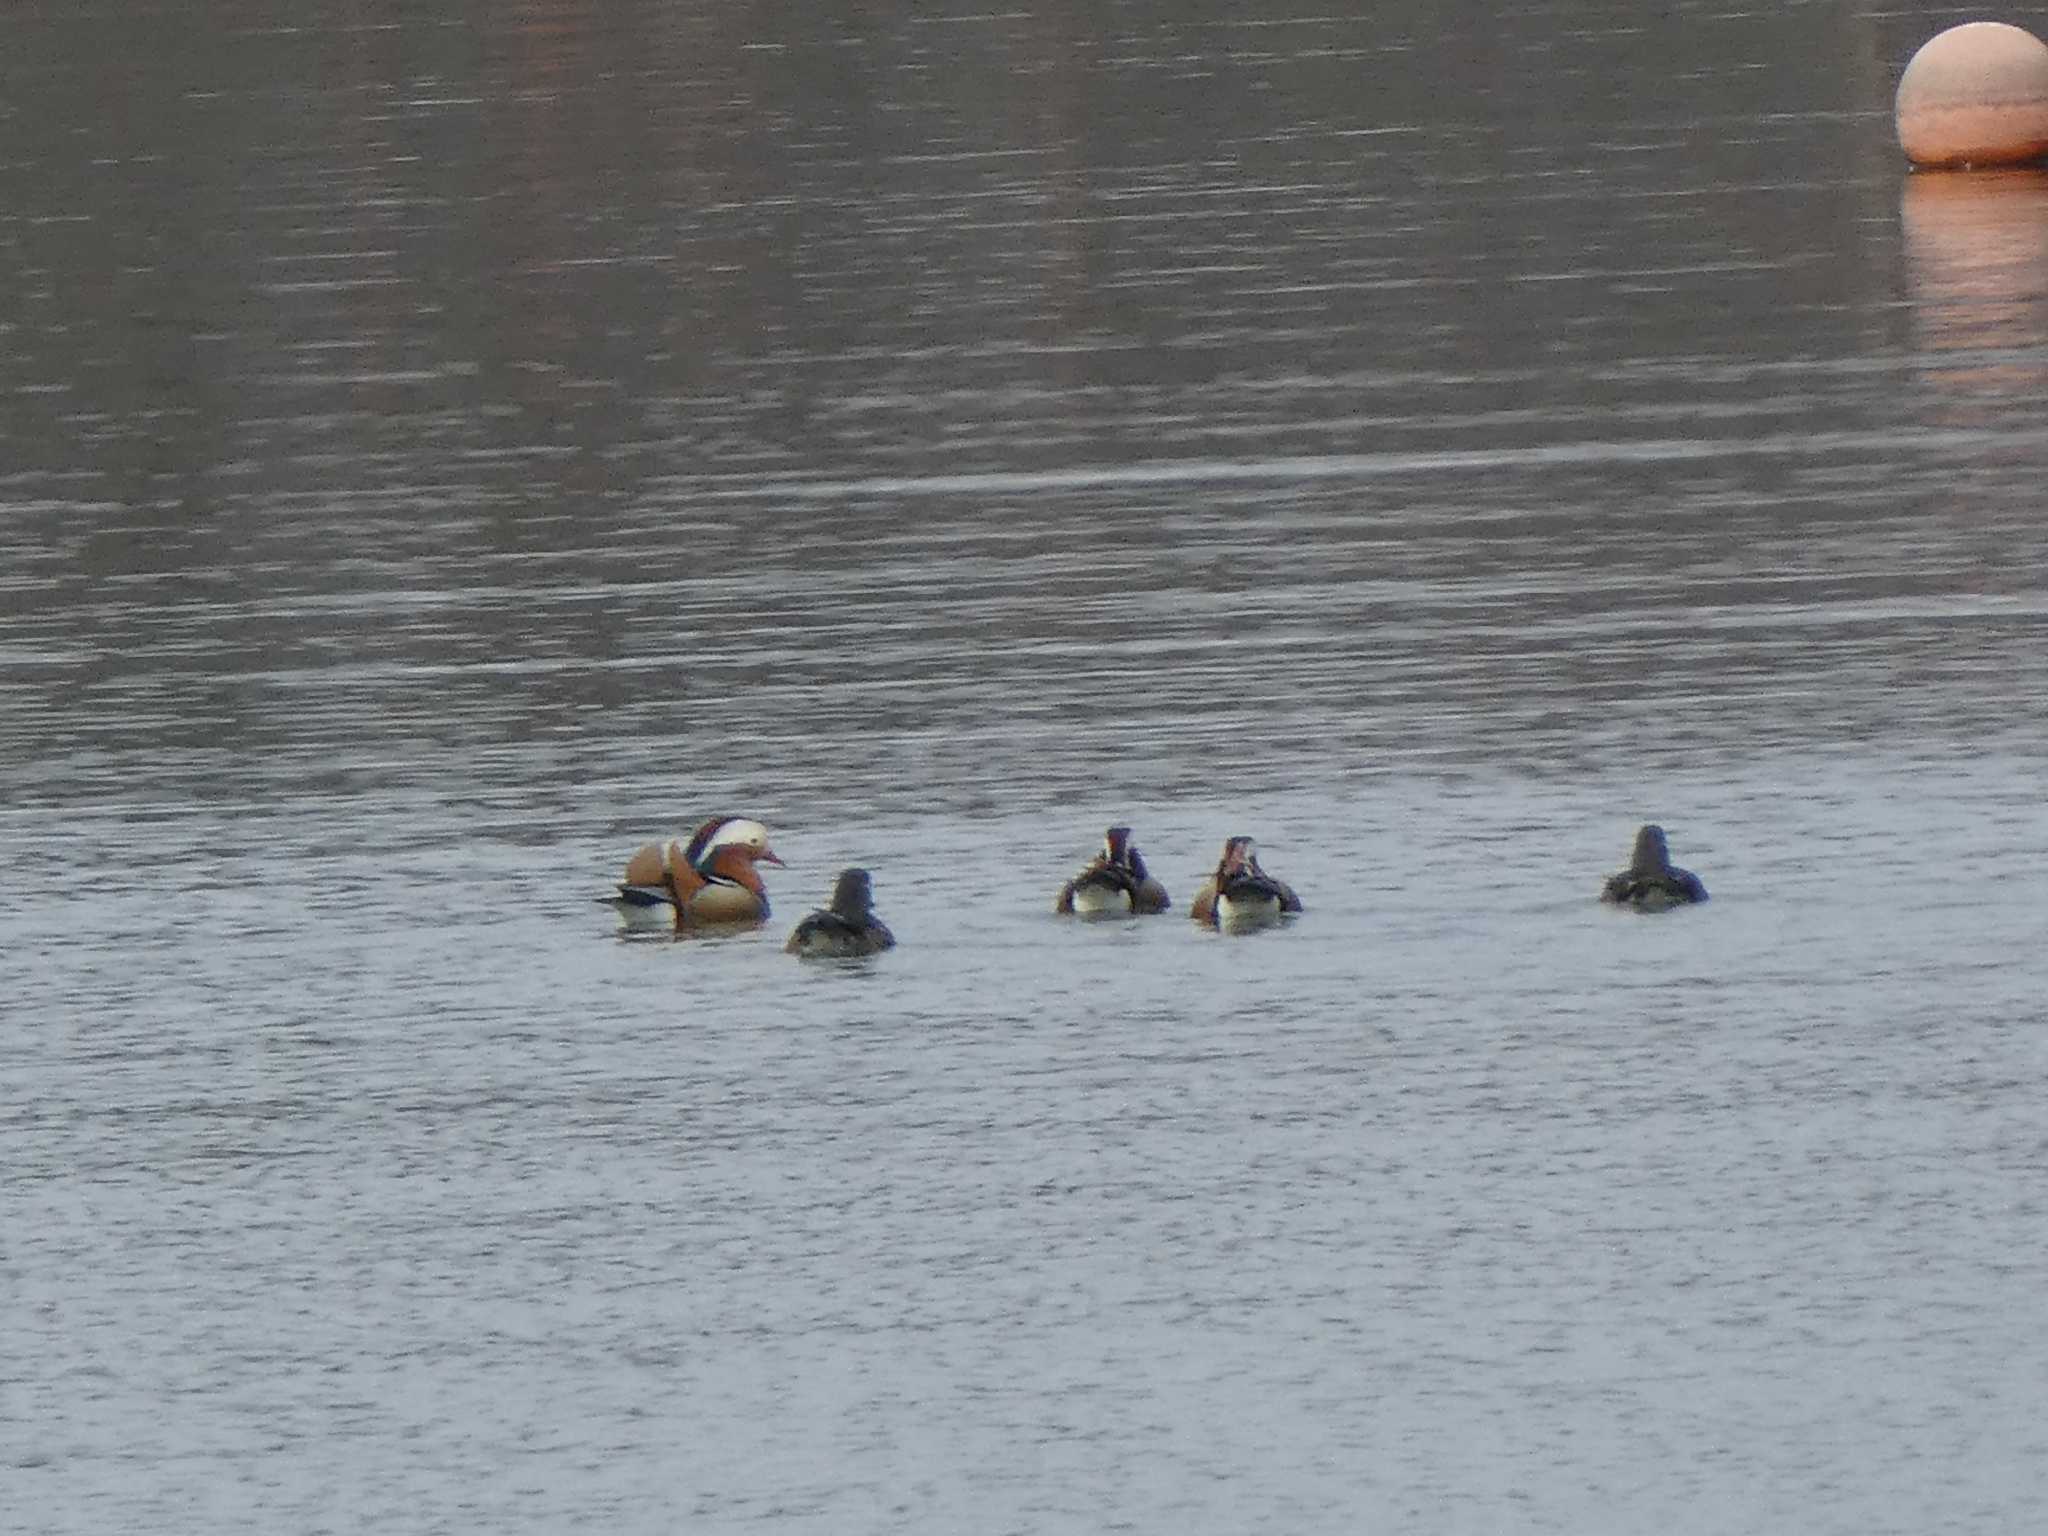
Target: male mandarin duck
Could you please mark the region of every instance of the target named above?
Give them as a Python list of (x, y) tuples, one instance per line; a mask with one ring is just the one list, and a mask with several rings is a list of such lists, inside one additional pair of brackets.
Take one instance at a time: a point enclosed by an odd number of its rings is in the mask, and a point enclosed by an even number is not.
[(665, 850), (650, 843), (630, 858), (617, 896), (603, 899), (617, 910), (627, 928), (684, 930), (759, 924), (771, 915), (768, 894), (755, 864), (784, 865), (770, 847), (768, 829), (757, 820), (719, 816), (700, 825), (686, 847), (671, 841)]
[(1162, 882), (1150, 875), (1127, 826), (1108, 827), (1102, 851), (1058, 892), (1055, 909), (1057, 914), (1089, 916), (1160, 913), (1168, 909), (1171, 903)]
[(804, 957), (841, 958), (871, 955), (894, 946), (894, 936), (873, 912), (871, 876), (865, 869), (847, 868), (837, 878), (829, 906), (812, 912), (796, 926), (785, 946), (786, 952)]
[(1215, 929), (1242, 929), (1276, 924), (1284, 915), (1300, 913), (1303, 905), (1291, 887), (1266, 873), (1258, 864), (1252, 837), (1239, 835), (1227, 839), (1214, 875), (1199, 889), (1190, 912), (1194, 920)]
[(1602, 889), (1602, 901), (1630, 906), (1641, 912), (1658, 912), (1677, 906), (1707, 901), (1708, 897), (1703, 883), (1690, 871), (1671, 865), (1665, 831), (1659, 826), (1647, 823), (1638, 830), (1629, 868), (1608, 878)]

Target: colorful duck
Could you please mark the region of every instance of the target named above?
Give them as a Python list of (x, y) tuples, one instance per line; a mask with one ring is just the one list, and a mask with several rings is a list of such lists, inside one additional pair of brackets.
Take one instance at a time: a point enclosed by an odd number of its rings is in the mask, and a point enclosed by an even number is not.
[(770, 846), (768, 829), (756, 819), (718, 816), (700, 826), (685, 847), (671, 841), (665, 849), (651, 843), (637, 851), (628, 862), (617, 896), (602, 899), (618, 911), (622, 924), (629, 929), (686, 931), (707, 927), (734, 927), (760, 924), (770, 916), (770, 902), (756, 864), (784, 865)]
[(1170, 900), (1162, 883), (1150, 875), (1126, 825), (1107, 828), (1103, 850), (1059, 891), (1054, 910), (1060, 915), (1094, 916), (1159, 913), (1170, 908)]
[(1267, 874), (1258, 864), (1252, 837), (1239, 835), (1227, 839), (1214, 874), (1198, 891), (1190, 911), (1194, 920), (1216, 929), (1240, 930), (1268, 926), (1303, 910), (1301, 902), (1289, 885)]

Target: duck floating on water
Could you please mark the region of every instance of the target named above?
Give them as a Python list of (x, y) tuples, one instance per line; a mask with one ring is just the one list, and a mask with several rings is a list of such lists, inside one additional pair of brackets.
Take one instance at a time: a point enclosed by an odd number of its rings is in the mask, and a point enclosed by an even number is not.
[(701, 824), (685, 847), (671, 840), (665, 849), (650, 843), (630, 858), (616, 896), (600, 899), (618, 911), (622, 925), (630, 929), (684, 931), (758, 925), (770, 916), (769, 897), (756, 864), (786, 867), (770, 846), (768, 829), (757, 819), (719, 816)]
[(847, 868), (838, 875), (828, 908), (813, 911), (796, 926), (784, 947), (788, 953), (811, 958), (845, 958), (871, 955), (895, 946), (892, 932), (873, 912), (871, 876), (864, 868)]
[(1661, 826), (1646, 823), (1637, 833), (1629, 868), (1608, 878), (1602, 889), (1602, 901), (1629, 906), (1641, 912), (1654, 912), (1708, 900), (1707, 890), (1695, 874), (1670, 863), (1666, 835)]
[(1106, 829), (1103, 850), (1059, 891), (1055, 906), (1056, 914), (1088, 917), (1136, 914), (1154, 914), (1168, 910), (1171, 902), (1162, 883), (1150, 874), (1132, 838), (1131, 827), (1118, 825)]
[(1199, 890), (1190, 909), (1193, 920), (1219, 930), (1241, 930), (1269, 926), (1303, 910), (1302, 903), (1290, 886), (1266, 873), (1258, 863), (1253, 838), (1241, 835), (1228, 838), (1214, 874)]

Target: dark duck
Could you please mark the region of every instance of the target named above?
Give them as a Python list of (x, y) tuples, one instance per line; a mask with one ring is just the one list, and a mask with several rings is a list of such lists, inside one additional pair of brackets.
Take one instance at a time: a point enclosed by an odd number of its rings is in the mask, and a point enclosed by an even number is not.
[(1655, 912), (1708, 900), (1708, 893), (1696, 874), (1671, 864), (1665, 831), (1659, 826), (1651, 824), (1639, 828), (1629, 868), (1608, 878), (1602, 889), (1602, 901), (1627, 906), (1643, 912)]
[(874, 913), (872, 903), (872, 883), (868, 870), (848, 867), (838, 875), (829, 906), (811, 913), (796, 926), (785, 946), (787, 953), (815, 958), (847, 958), (871, 955), (890, 948), (896, 943), (891, 932)]

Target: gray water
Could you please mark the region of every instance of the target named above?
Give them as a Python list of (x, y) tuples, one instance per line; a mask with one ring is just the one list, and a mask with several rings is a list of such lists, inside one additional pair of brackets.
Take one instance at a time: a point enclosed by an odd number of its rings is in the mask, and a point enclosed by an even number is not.
[[(2048, 752), (2048, 176), (1907, 177), (1890, 136), (1892, 82), (1951, 10), (1570, 3), (1485, 17), (1432, 7), (798, 11), (630, 3), (154, 9), (27, 0), (0, 63), (0, 1301), (0, 1528), (30, 1532), (1248, 1532), (2023, 1531), (2048, 1520), (2041, 775)], [(619, 940), (600, 897), (633, 847), (725, 811), (765, 818), (785, 859), (762, 932), (701, 942)], [(1122, 819), (1182, 907), (1227, 834), (1248, 831), (1309, 910), (1281, 931), (1226, 939), (1184, 921), (1062, 925), (1053, 892)], [(902, 946), (870, 964), (803, 966), (780, 939), (858, 861)], [(1714, 894), (1705, 908), (1640, 919), (1594, 899), (1649, 818)]]

